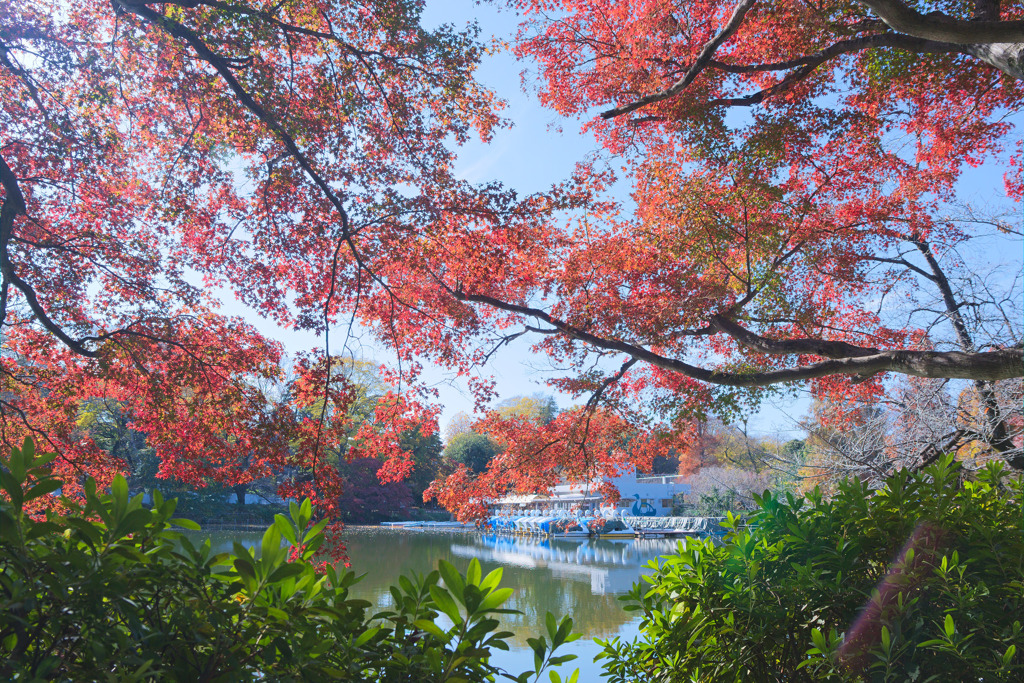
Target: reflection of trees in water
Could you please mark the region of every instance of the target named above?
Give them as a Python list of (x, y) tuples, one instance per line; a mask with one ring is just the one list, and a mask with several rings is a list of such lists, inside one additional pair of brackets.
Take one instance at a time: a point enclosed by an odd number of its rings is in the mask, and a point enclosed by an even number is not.
[(506, 607), (522, 611), (523, 615), (505, 615), (503, 625), (517, 634), (515, 644), (526, 647), (525, 639), (540, 628), (546, 612), (572, 616), (579, 630), (589, 637), (605, 637), (613, 634), (634, 617), (622, 609), (617, 597), (638, 580), (647, 561), (675, 549), (675, 542), (660, 540), (618, 542), (587, 540), (583, 542), (483, 536), (475, 533), (402, 531), (384, 528), (350, 528), (345, 539), (353, 570), (366, 576), (354, 589), (354, 594), (382, 607), (390, 604), (389, 588), (401, 574), (424, 573), (436, 567), (439, 560), (445, 559), (464, 571), (471, 557), (478, 557), (486, 573), (500, 566), (504, 569), (502, 585), (516, 591)]
[(525, 647), (527, 637), (533, 635), (544, 622), (544, 615), (549, 611), (558, 616), (568, 615), (573, 618), (576, 630), (588, 637), (608, 637), (617, 632), (621, 626), (632, 620), (634, 615), (623, 610), (617, 594), (593, 594), (590, 581), (556, 577), (549, 572), (518, 568), (505, 568), (503, 585), (515, 589), (514, 595), (505, 606), (524, 612), (517, 615), (503, 615), (502, 624), (517, 635), (511, 640)]
[(427, 533), (395, 530), (382, 527), (347, 527), (343, 538), (351, 563), (351, 569), (357, 574), (365, 575), (352, 591), (355, 596), (366, 599), (382, 608), (390, 605), (389, 587), (396, 584), (400, 575), (410, 576), (415, 573), (423, 575), (436, 568), (441, 559), (451, 562), (464, 571), (465, 567), (451, 552), (452, 543), (465, 536), (467, 532), (433, 532)]
[[(502, 566), (503, 576), (502, 585), (515, 590), (506, 606), (525, 614), (503, 616), (503, 626), (517, 634), (512, 640), (519, 647), (527, 647), (525, 639), (542, 631), (545, 612), (572, 616), (578, 630), (588, 637), (609, 637), (633, 619), (633, 614), (624, 611), (617, 598), (647, 571), (643, 568), (649, 560), (676, 550), (676, 542), (659, 539), (640, 539), (633, 541), (586, 540), (576, 541), (486, 536), (473, 532), (451, 531), (416, 532), (377, 527), (347, 527), (344, 537), (353, 571), (366, 576), (352, 589), (353, 596), (369, 600), (380, 610), (391, 606), (389, 587), (397, 583), (399, 575), (424, 574), (436, 568), (439, 560), (445, 559), (464, 572), (472, 557), (478, 557), (485, 573)], [(248, 546), (258, 543), (262, 534), (253, 532), (216, 532), (210, 535), (215, 551), (229, 550), (233, 540)]]

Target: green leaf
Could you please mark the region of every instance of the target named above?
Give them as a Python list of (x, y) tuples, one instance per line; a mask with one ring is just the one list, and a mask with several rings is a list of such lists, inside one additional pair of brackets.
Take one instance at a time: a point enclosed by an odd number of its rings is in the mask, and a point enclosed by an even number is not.
[(83, 488), (87, 501), (96, 501), (96, 480), (92, 477), (87, 477), (83, 487)]
[(452, 620), (456, 625), (461, 624), (463, 620), (460, 613), (457, 605), (447, 590), (437, 585), (431, 585), (429, 590), (430, 594), (438, 608)]
[(505, 602), (513, 593), (513, 589), (510, 588), (496, 589), (484, 597), (479, 606), (479, 610), (486, 611), (497, 608)]
[(946, 635), (951, 640), (955, 631), (954, 623), (951, 615), (947, 614), (944, 621), (944, 628)]
[(93, 545), (98, 545), (102, 537), (99, 525), (93, 522), (76, 517), (69, 517), (64, 520), (71, 527), (72, 527), (85, 537), (87, 541)]
[(233, 562), (234, 567), (241, 577), (254, 581), (256, 577), (255, 568), (250, 558), (246, 557), (236, 557)]
[(545, 618), (545, 622), (546, 628), (549, 636), (553, 641), (557, 631), (557, 625), (555, 617), (551, 612), (547, 612)]
[(283, 515), (279, 514), (275, 514), (274, 519), (274, 525), (283, 538), (287, 540), (292, 546), (298, 545), (295, 529), (291, 521)]
[(182, 518), (174, 518), (167, 521), (171, 524), (182, 528), (196, 531), (201, 530), (201, 526), (197, 523), (191, 520)]
[(13, 468), (11, 472), (0, 469), (0, 485), (8, 495), (14, 508), (19, 511), (23, 506), (23, 491), (21, 487), (21, 483), (13, 472)]
[(482, 571), (480, 563), (477, 558), (472, 558), (469, 565), (466, 575), (466, 582), (472, 585), (479, 586), (480, 584)]
[(52, 522), (39, 522), (31, 525), (25, 535), (27, 540), (38, 538), (50, 534), (58, 534), (63, 532), (66, 527), (60, 525)]
[(34, 442), (30, 436), (26, 436), (23, 442), (21, 452), (23, 459), (23, 463), (28, 464), (32, 462), (35, 458), (35, 449)]
[(47, 473), (45, 468), (57, 457), (57, 453), (48, 452), (44, 452), (38, 454), (31, 463), (31, 469), (28, 471), (36, 476), (41, 476)]
[(451, 636), (444, 631), (433, 622), (425, 619), (421, 619), (413, 621), (413, 625), (423, 631), (427, 632), (443, 644), (447, 644), (451, 640)]
[(147, 509), (136, 509), (126, 514), (118, 523), (116, 527), (112, 532), (112, 538), (121, 538), (129, 534), (137, 532), (146, 527), (153, 517), (153, 513)]
[(305, 565), (297, 563), (284, 563), (275, 569), (268, 578), (268, 582), (276, 583), (301, 574), (305, 571)]
[(461, 603), (463, 600), (463, 595), (465, 588), (465, 584), (461, 575), (453, 565), (442, 559), (439, 563), (438, 569), (447, 587)]
[(278, 621), (283, 622), (291, 621), (288, 614), (280, 608), (272, 606), (267, 606), (267, 614)]
[(355, 647), (360, 647), (369, 641), (379, 633), (381, 629), (378, 627), (373, 628), (369, 628), (358, 636), (354, 643)]
[(30, 440), (27, 437), (23, 449), (12, 448), (10, 458), (6, 463), (7, 467), (19, 485), (25, 481), (28, 468), (26, 454), (32, 445)]
[(261, 559), (266, 567), (275, 566), (283, 553), (282, 542), (282, 537), (276, 525), (271, 525), (265, 530), (261, 543)]
[(573, 624), (573, 620), (568, 617), (564, 617), (559, 626), (558, 630), (553, 639), (553, 647), (557, 647), (566, 641), (571, 633)]
[(486, 591), (499, 585), (503, 576), (503, 568), (498, 567), (487, 574), (480, 583), (479, 585), (482, 591)]
[(127, 504), (128, 496), (128, 488), (126, 480), (122, 475), (118, 474), (114, 478), (111, 483), (111, 493), (119, 506), (123, 506)]

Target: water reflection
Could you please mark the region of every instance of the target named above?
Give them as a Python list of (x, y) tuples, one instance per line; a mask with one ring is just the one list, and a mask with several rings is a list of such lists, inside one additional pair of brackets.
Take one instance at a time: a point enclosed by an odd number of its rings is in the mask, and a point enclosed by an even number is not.
[(579, 541), (491, 535), (474, 536), (471, 543), (452, 543), (451, 551), (456, 557), (476, 558), (483, 562), (491, 562), (505, 566), (548, 571), (554, 577), (568, 580), (589, 582), (592, 595), (617, 594), (626, 592), (637, 579), (640, 569), (653, 557), (671, 552), (676, 542), (658, 539), (626, 540), (622, 541), (590, 539)]
[(516, 641), (525, 647), (525, 639), (539, 628), (546, 612), (572, 616), (578, 628), (590, 638), (614, 636), (622, 625), (632, 620), (633, 615), (624, 611), (617, 597), (628, 591), (644, 572), (643, 568), (651, 558), (673, 551), (676, 543), (662, 539), (614, 541), (610, 540), (586, 539), (579, 541), (468, 534), (451, 540), (450, 553), (461, 561), (448, 560), (463, 570), (475, 556), (487, 570), (501, 565), (504, 569), (503, 584), (516, 590), (507, 607), (521, 611), (523, 615), (509, 615), (502, 622), (518, 635)]
[[(513, 651), (496, 656), (508, 668), (528, 667), (531, 660), (525, 638), (541, 633), (545, 613), (550, 611), (558, 615), (571, 615), (584, 638), (569, 649), (578, 653), (582, 661), (572, 663), (595, 674), (600, 670), (588, 662), (600, 649), (589, 639), (631, 634), (636, 614), (624, 611), (617, 597), (627, 591), (646, 572), (645, 565), (657, 556), (675, 552), (676, 540), (658, 539), (615, 540), (603, 539), (555, 539), (486, 535), (470, 531), (417, 531), (378, 527), (346, 527), (344, 539), (353, 570), (366, 576), (353, 589), (354, 596), (366, 599), (382, 610), (391, 606), (390, 588), (402, 574), (425, 573), (437, 567), (438, 560), (445, 559), (464, 572), (472, 558), (478, 558), (485, 573), (499, 566), (503, 568), (502, 585), (515, 590), (507, 606), (523, 614), (503, 616), (503, 625), (515, 634)], [(248, 545), (258, 542), (259, 534), (219, 533), (208, 534), (217, 550), (230, 550), (232, 540)]]
[(346, 532), (346, 543), (354, 571), (367, 574), (352, 592), (384, 608), (391, 600), (388, 589), (402, 573), (431, 571), (442, 558), (465, 572), (471, 558), (478, 558), (485, 572), (503, 566), (503, 586), (515, 589), (507, 606), (524, 614), (504, 616), (503, 624), (517, 634), (516, 643), (526, 648), (526, 637), (536, 635), (546, 612), (572, 615), (578, 627), (588, 638), (612, 636), (634, 616), (624, 611), (616, 597), (626, 592), (641, 576), (648, 561), (675, 549), (677, 541), (661, 539), (623, 540), (584, 539), (580, 541), (485, 535), (472, 532), (410, 531), (371, 527), (350, 527)]

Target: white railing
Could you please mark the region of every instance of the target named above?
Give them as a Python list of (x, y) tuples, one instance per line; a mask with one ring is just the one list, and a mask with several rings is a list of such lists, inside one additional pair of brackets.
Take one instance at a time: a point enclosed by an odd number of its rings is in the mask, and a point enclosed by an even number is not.
[(665, 475), (663, 476), (652, 476), (638, 477), (635, 481), (639, 484), (682, 484), (686, 483), (686, 475)]

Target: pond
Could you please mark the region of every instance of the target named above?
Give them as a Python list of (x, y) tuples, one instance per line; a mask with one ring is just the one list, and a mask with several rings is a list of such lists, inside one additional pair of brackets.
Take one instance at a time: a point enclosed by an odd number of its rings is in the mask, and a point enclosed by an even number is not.
[[(503, 566), (502, 586), (515, 589), (506, 606), (524, 614), (504, 616), (502, 625), (516, 634), (509, 652), (495, 651), (491, 661), (513, 673), (532, 668), (532, 654), (525, 639), (542, 633), (545, 612), (571, 616), (583, 638), (564, 647), (560, 654), (577, 653), (578, 659), (559, 668), (563, 677), (578, 666), (581, 681), (598, 680), (602, 668), (592, 659), (601, 649), (592, 639), (616, 636), (631, 639), (638, 634), (638, 617), (623, 610), (619, 596), (627, 592), (646, 570), (648, 561), (674, 551), (678, 541), (663, 539), (609, 540), (597, 539), (570, 540), (489, 535), (471, 531), (412, 530), (350, 526), (345, 529), (345, 542), (353, 570), (366, 576), (353, 589), (354, 596), (368, 600), (382, 610), (391, 606), (390, 588), (401, 574), (424, 573), (436, 568), (439, 560), (445, 559), (464, 572), (472, 558), (478, 558), (485, 572)], [(262, 534), (240, 532), (214, 532), (209, 534), (217, 550), (228, 551), (233, 540), (252, 546)]]

